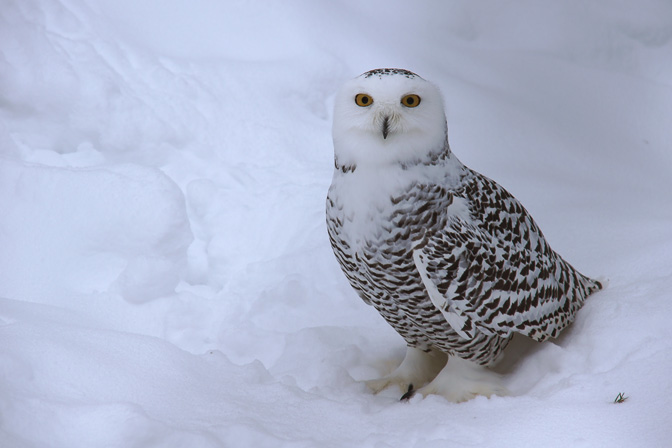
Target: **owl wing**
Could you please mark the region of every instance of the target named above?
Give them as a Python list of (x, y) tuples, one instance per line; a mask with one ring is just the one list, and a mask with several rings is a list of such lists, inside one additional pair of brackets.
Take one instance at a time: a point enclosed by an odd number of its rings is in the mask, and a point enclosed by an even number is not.
[(486, 334), (507, 337), (514, 331), (540, 341), (555, 336), (569, 323), (587, 295), (599, 288), (599, 284), (579, 274), (547, 245), (529, 216), (524, 212), (522, 218), (530, 220), (522, 226), (526, 231), (521, 243), (516, 243), (466, 219), (454, 216), (441, 231), (426, 236), (413, 250), (414, 261), (430, 298), (456, 332), (466, 339), (473, 339), (476, 328)]

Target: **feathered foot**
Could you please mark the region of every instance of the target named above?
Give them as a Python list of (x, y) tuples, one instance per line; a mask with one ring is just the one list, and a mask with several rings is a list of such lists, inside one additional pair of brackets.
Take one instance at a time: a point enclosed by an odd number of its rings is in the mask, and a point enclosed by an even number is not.
[(440, 395), (452, 402), (457, 403), (467, 401), (478, 395), (489, 397), (493, 395), (504, 396), (510, 393), (501, 383), (501, 377), (497, 374), (478, 364), (454, 356), (449, 358), (447, 364), (429, 384), (416, 391), (425, 397), (430, 394)]
[(412, 391), (414, 387), (418, 387), (426, 384), (434, 378), (439, 373), (446, 363), (447, 356), (441, 352), (435, 351), (425, 352), (419, 349), (411, 347), (407, 347), (407, 351), (404, 359), (398, 368), (388, 375), (379, 379), (369, 380), (364, 383), (376, 394), (392, 385), (398, 385), (402, 391), (408, 393)]

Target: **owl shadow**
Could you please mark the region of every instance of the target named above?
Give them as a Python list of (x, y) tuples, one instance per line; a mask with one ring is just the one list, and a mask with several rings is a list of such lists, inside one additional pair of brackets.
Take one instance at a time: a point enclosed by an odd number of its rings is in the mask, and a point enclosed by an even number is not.
[(508, 376), (514, 374), (520, 368), (523, 363), (537, 352), (542, 349), (542, 344), (526, 336), (515, 334), (506, 348), (504, 355), (500, 361), (490, 369), (500, 374)]
[(564, 346), (563, 342), (568, 332), (563, 332), (559, 337), (543, 342), (539, 342), (521, 334), (515, 334), (505, 351), (505, 355), (491, 370), (501, 375), (512, 396), (524, 395), (530, 390), (549, 373), (558, 370), (557, 361), (553, 359)]

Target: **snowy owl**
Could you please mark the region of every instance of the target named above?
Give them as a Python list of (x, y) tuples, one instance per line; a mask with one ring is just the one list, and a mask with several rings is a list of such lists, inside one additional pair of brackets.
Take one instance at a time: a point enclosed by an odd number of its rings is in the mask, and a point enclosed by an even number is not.
[(408, 391), (402, 398), (414, 393), (442, 395), (454, 402), (465, 401), (477, 395), (506, 395), (497, 375), (486, 368), (495, 364), (515, 332), (539, 341), (555, 337), (570, 324), (588, 296), (602, 288), (600, 283), (581, 274), (550, 248), (538, 226), (520, 202), (497, 183), (463, 165), (450, 150), (442, 96), (437, 87), (410, 71), (399, 69), (377, 69), (365, 73), (345, 84), (335, 98), (333, 131), (335, 169), (326, 202), (327, 228), (333, 251), (346, 277), (365, 303), (372, 305), (407, 342), (407, 354), (399, 367), (386, 377), (366, 382), (376, 392), (395, 384)]

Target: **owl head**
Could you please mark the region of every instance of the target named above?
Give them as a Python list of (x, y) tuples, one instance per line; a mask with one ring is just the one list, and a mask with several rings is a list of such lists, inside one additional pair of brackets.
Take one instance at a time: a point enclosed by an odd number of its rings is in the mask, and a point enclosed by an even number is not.
[(442, 95), (437, 87), (410, 71), (399, 69), (378, 69), (369, 71), (346, 83), (337, 94), (335, 101), (333, 126), (332, 131), (337, 165), (376, 166), (411, 163), (422, 160), (445, 149), (447, 134), (447, 128)]

